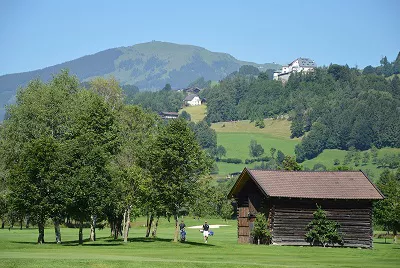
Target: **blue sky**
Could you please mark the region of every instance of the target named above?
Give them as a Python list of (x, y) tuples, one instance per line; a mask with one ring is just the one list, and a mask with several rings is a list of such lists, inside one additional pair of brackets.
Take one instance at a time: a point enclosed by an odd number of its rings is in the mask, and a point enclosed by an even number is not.
[(380, 58), (386, 55), (390, 62), (394, 60), (400, 50), (400, 1), (394, 0), (345, 0), (328, 1), (322, 0), (250, 1), (210, 1), (206, 0), (198, 1), (116, 1), (82, 1), (1, 0), (0, 5), (0, 75), (35, 70), (60, 63), (110, 48), (128, 46), (153, 40), (200, 46), (212, 51), (229, 53), (238, 59), (260, 63), (273, 62), (283, 64), (288, 63), (298, 57), (308, 57), (314, 59), (318, 65), (327, 65), (331, 63), (346, 64), (362, 68), (368, 65), (378, 66)]

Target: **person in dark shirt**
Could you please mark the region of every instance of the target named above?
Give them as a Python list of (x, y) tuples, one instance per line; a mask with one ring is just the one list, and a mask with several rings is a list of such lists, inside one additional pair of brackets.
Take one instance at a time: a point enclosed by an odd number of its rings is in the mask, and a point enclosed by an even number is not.
[(202, 229), (203, 227), (203, 232), (204, 242), (207, 243), (209, 234), (209, 226), (206, 220), (205, 223), (204, 222)]
[(186, 226), (183, 220), (182, 220), (180, 224), (179, 225), (180, 230), (186, 229), (185, 228)]

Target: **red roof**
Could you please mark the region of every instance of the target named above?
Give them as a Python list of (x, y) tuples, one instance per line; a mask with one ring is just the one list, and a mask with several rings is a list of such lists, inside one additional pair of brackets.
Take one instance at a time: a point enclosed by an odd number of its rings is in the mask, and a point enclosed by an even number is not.
[(268, 197), (274, 197), (306, 198), (321, 199), (383, 199), (383, 196), (373, 183), (369, 180), (363, 172), (359, 171), (340, 171), (324, 172), (302, 171), (289, 171), (257, 170), (249, 170), (245, 168), (230, 193), (231, 196), (238, 192), (242, 187), (244, 182), (240, 181), (250, 177)]

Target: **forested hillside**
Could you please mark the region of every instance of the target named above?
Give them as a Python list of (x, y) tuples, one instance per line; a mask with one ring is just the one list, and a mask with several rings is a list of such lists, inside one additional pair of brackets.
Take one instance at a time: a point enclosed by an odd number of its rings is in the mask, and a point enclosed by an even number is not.
[(374, 72), (365, 74), (358, 69), (333, 64), (326, 68), (318, 68), (311, 74), (292, 74), (287, 84), (283, 85), (280, 81), (271, 81), (266, 74), (262, 73), (256, 77), (237, 74), (222, 81), (216, 86), (203, 91), (202, 96), (207, 98), (207, 112), (206, 121), (211, 122), (231, 121), (248, 119), (258, 121), (268, 117), (275, 117), (286, 114), (292, 122), (291, 129), (291, 137), (302, 137), (302, 142), (296, 146), (295, 152), (297, 161), (301, 162), (315, 157), (325, 149), (338, 149), (347, 150), (351, 148), (358, 150), (365, 150), (374, 146), (378, 148), (387, 147), (400, 147), (400, 80), (396, 75), (391, 79), (387, 79), (382, 75)]

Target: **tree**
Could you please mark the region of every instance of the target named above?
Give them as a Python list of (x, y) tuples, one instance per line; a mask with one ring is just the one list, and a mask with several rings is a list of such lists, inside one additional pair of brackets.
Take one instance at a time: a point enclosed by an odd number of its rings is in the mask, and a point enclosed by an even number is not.
[(297, 113), (293, 120), (292, 121), (290, 128), (291, 132), (291, 138), (300, 137), (304, 135), (304, 122), (303, 115), (298, 113)]
[(324, 247), (330, 244), (333, 246), (336, 244), (343, 245), (343, 239), (338, 230), (340, 226), (340, 224), (334, 221), (327, 219), (326, 213), (317, 203), (317, 210), (313, 214), (314, 219), (308, 224), (306, 228), (307, 232), (305, 236), (305, 240), (312, 246), (316, 245), (320, 245)]
[(171, 91), (171, 89), (172, 89), (170, 84), (168, 83), (167, 83), (162, 90), (165, 91)]
[(370, 65), (366, 66), (363, 70), (363, 74), (366, 75), (371, 74), (375, 74), (375, 68)]
[(327, 170), (326, 166), (320, 163), (315, 164), (312, 169), (312, 170), (317, 171), (325, 171)]
[(263, 147), (254, 140), (251, 140), (249, 147), (249, 153), (251, 157), (257, 157), (261, 156), (264, 152), (264, 151)]
[(378, 159), (378, 150), (373, 144), (370, 150), (372, 158), (372, 163), (375, 164), (377, 163)]
[(265, 124), (263, 119), (258, 119), (257, 121), (256, 119), (255, 126), (260, 128), (262, 128), (260, 129), (265, 128)]
[(149, 165), (149, 149), (153, 140), (154, 134), (158, 131), (156, 126), (158, 122), (156, 115), (145, 113), (140, 107), (136, 106), (126, 105), (118, 112), (117, 116), (118, 132), (120, 148), (118, 153), (113, 158), (109, 166), (111, 178), (111, 184), (110, 191), (107, 197), (106, 213), (111, 227), (111, 232), (116, 240), (120, 232), (121, 220), (123, 221), (123, 232), (124, 242), (127, 242), (131, 217), (137, 215), (132, 215), (148, 204), (151, 197), (151, 190), (149, 186), (150, 177), (146, 175), (147, 166)]
[(285, 158), (285, 157), (284, 153), (280, 150), (278, 150), (276, 160), (277, 164), (280, 165), (282, 164)]
[(61, 242), (61, 237), (59, 225), (66, 212), (66, 204), (65, 183), (68, 173), (63, 163), (65, 156), (65, 143), (70, 133), (68, 112), (70, 104), (80, 90), (78, 80), (68, 74), (68, 71), (63, 71), (46, 84), (36, 80), (31, 81), (26, 88), (20, 89), (17, 94), (17, 103), (9, 107), (7, 112), (9, 116), (4, 122), (1, 132), (1, 154), (7, 176), (6, 179), (9, 192), (10, 209), (20, 216), (27, 215), (37, 223), (39, 231), (37, 243), (44, 243), (44, 225), (49, 216), (54, 220), (57, 243)]
[(365, 152), (364, 152), (362, 160), (363, 165), (365, 165), (369, 162), (370, 156), (370, 155), (367, 151)]
[(272, 147), (271, 148), (270, 150), (271, 158), (274, 159), (275, 151), (276, 153), (276, 148)]
[(153, 180), (153, 187), (159, 195), (158, 197), (164, 204), (169, 214), (173, 216), (175, 221), (175, 232), (174, 241), (177, 242), (179, 229), (178, 222), (179, 211), (183, 208), (186, 203), (190, 202), (196, 191), (196, 186), (200, 177), (208, 172), (211, 164), (197, 142), (193, 132), (188, 127), (186, 122), (182, 119), (170, 120), (166, 127), (162, 129), (160, 133), (155, 140), (151, 158), (152, 162), (151, 172)]
[(218, 159), (224, 157), (222, 156), (226, 156), (226, 151), (225, 147), (224, 147), (221, 145), (219, 145), (216, 149), (215, 154)]
[(139, 93), (139, 88), (137, 86), (133, 85), (124, 85), (120, 88), (122, 88), (122, 91), (125, 96), (125, 103), (130, 103), (133, 98), (134, 98), (135, 94)]
[(268, 229), (268, 223), (264, 213), (258, 213), (254, 222), (254, 227), (252, 231), (251, 232), (251, 236), (253, 237), (253, 241), (257, 241), (257, 244), (269, 244), (271, 240), (271, 234), (269, 230)]
[(181, 117), (188, 121), (191, 121), (191, 116), (188, 112), (184, 111), (182, 111), (182, 113), (178, 116)]
[(71, 119), (69, 136), (71, 137), (66, 141), (64, 164), (68, 169), (69, 173), (68, 180), (68, 210), (70, 215), (79, 222), (79, 244), (83, 244), (83, 224), (87, 221), (91, 221), (95, 227), (97, 217), (101, 215), (104, 209), (106, 198), (109, 192), (111, 178), (107, 166), (112, 158), (118, 151), (118, 138), (115, 113), (113, 111), (114, 106), (105, 102), (101, 96), (90, 91), (80, 91), (74, 100), (71, 106), (69, 117)]
[(189, 89), (191, 87), (197, 87), (201, 89), (208, 88), (211, 86), (211, 80), (205, 81), (204, 77), (201, 77), (197, 79), (188, 85)]
[(285, 155), (283, 162), (282, 160), (282, 165), (284, 170), (295, 171), (297, 171), (302, 170), (302, 166), (297, 163), (294, 157), (287, 155), (286, 157)]
[(210, 126), (207, 122), (203, 120), (194, 125), (193, 131), (194, 131), (197, 140), (200, 145), (203, 149), (213, 149), (217, 147), (217, 137), (216, 132), (214, 129), (210, 128)]
[(399, 230), (400, 232), (400, 167), (395, 173), (390, 171), (386, 169), (381, 175), (377, 184), (378, 187), (384, 195), (385, 199), (379, 201), (374, 204), (374, 219), (376, 223), (384, 227), (387, 232), (392, 231), (396, 237)]
[(115, 78), (116, 77), (111, 77), (108, 79), (106, 79), (102, 77), (97, 77), (90, 81), (90, 87), (89, 89), (103, 98), (105, 102), (110, 104), (112, 110), (117, 109), (122, 105), (124, 96), (121, 88), (118, 82)]
[(244, 75), (252, 75), (256, 76), (259, 75), (260, 72), (258, 68), (251, 65), (244, 65), (239, 68), (239, 74)]

